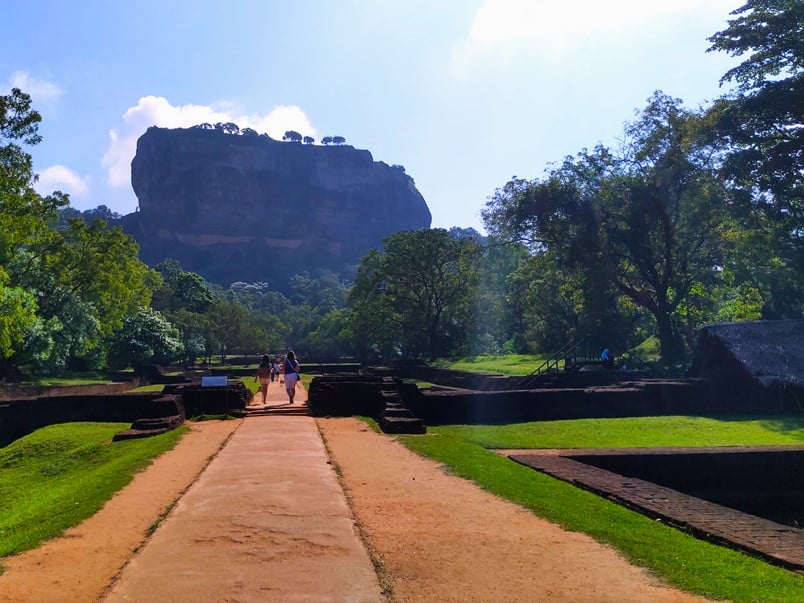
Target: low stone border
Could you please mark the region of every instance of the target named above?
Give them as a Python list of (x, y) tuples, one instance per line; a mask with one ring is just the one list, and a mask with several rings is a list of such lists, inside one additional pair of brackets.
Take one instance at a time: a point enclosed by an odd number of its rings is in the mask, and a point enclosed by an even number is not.
[[(804, 531), (713, 503), (640, 479), (627, 477), (574, 460), (574, 456), (633, 454), (636, 449), (582, 450), (572, 449), (545, 451), (501, 451), (517, 462), (610, 499), (653, 518), (658, 518), (670, 525), (692, 533), (699, 538), (740, 550), (796, 572), (804, 572)], [(793, 450), (803, 450), (802, 446), (784, 447), (770, 447), (706, 449), (711, 452)], [(689, 451), (701, 452), (700, 448), (689, 449), (673, 448), (669, 449), (638, 449), (639, 454), (652, 453), (661, 454)]]

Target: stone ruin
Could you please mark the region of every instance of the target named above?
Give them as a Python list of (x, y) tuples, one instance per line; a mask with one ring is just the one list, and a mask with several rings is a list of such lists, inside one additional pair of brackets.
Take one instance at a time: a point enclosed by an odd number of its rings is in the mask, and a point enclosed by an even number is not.
[(318, 376), (313, 379), (308, 392), (308, 406), (313, 416), (351, 416), (360, 415), (374, 418), (385, 433), (398, 433), (421, 434), (426, 432), (425, 424), (411, 412), (405, 400), (418, 391), (417, 386), (405, 384), (398, 378), (359, 374), (343, 373)]
[(186, 418), (202, 415), (243, 415), (251, 394), (241, 380), (230, 380), (227, 386), (202, 388), (199, 380), (167, 385), (161, 393), (100, 392), (68, 394), (60, 391), (58, 395), (46, 395), (0, 400), (0, 447), (40, 428), (52, 424), (81, 421), (116, 422), (131, 422), (131, 427), (115, 436), (115, 440), (129, 439), (159, 434), (181, 425)]
[(804, 402), (804, 320), (781, 320), (715, 324), (704, 327), (700, 332), (689, 375), (708, 380), (716, 391), (728, 396), (753, 397), (762, 401), (768, 409), (777, 408), (788, 411), (804, 412)]

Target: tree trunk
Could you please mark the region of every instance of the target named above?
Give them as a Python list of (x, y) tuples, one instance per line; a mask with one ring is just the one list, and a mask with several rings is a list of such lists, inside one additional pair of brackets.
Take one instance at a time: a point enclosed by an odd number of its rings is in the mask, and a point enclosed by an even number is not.
[(684, 360), (685, 358), (684, 346), (672, 322), (669, 311), (655, 313), (655, 315), (660, 346), (660, 351), (663, 363), (672, 364)]

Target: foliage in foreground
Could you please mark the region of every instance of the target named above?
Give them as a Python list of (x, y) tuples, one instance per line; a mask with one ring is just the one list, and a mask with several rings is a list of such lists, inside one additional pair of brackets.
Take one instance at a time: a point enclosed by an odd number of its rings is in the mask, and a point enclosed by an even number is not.
[[(458, 476), (472, 480), (488, 491), (528, 508), (536, 514), (571, 530), (585, 532), (600, 542), (613, 546), (624, 554), (631, 562), (649, 569), (674, 586), (710, 597), (741, 601), (788, 601), (804, 599), (804, 578), (727, 548), (707, 543), (571, 485), (518, 464), (465, 439), (455, 431), (463, 427), (431, 428), (429, 436), (403, 436), (399, 439), (410, 449), (443, 463)], [(791, 438), (801, 440), (801, 420)], [(621, 445), (632, 445), (630, 436), (618, 439)], [(730, 425), (738, 430), (744, 427), (739, 420)], [(591, 444), (581, 438), (576, 445), (585, 446)], [(668, 436), (668, 445), (677, 440)], [(768, 438), (775, 438), (770, 429)], [(509, 444), (513, 441), (499, 438)], [(756, 429), (749, 424), (747, 430)]]
[(31, 549), (91, 516), (117, 491), (130, 482), (134, 474), (144, 468), (156, 457), (174, 447), (186, 429), (180, 428), (158, 436), (112, 443), (112, 436), (130, 425), (121, 423), (69, 423), (44, 427), (0, 449), (0, 557)]

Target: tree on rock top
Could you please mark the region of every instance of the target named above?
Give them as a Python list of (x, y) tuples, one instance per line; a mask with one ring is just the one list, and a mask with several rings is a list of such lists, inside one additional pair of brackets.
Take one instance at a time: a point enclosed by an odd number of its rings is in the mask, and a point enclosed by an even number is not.
[(293, 142), (302, 142), (302, 135), (296, 131), (290, 130), (285, 132), (283, 136), (283, 140)]

